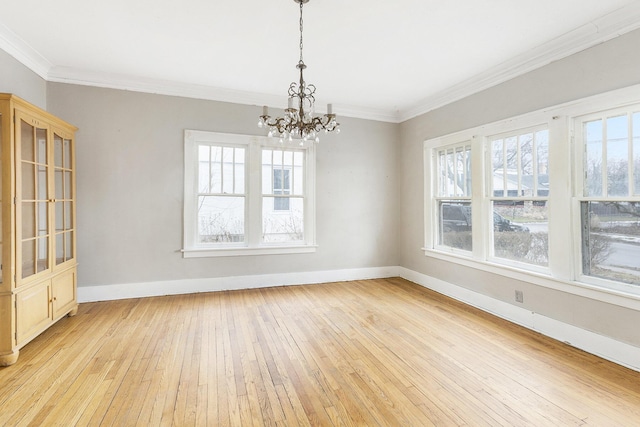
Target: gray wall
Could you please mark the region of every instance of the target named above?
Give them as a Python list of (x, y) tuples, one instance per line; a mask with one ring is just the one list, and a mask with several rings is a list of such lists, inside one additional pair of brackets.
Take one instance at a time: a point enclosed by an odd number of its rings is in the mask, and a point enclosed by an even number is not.
[(400, 173), (401, 198), (400, 263), (403, 267), (473, 290), (509, 303), (513, 303), (514, 289), (523, 289), (527, 296), (524, 307), (540, 314), (638, 346), (640, 342), (637, 326), (640, 322), (640, 312), (537, 286), (425, 256), (421, 249), (424, 245), (423, 204), (424, 185), (423, 142), (428, 139), (444, 135), (607, 91), (640, 83), (640, 56), (637, 51), (640, 44), (640, 31), (635, 31), (594, 47), (497, 86), (425, 114), (401, 124)]
[(41, 108), (46, 109), (47, 105), (46, 98), (46, 81), (7, 53), (0, 49), (0, 93), (12, 93)]
[(79, 286), (119, 284), (198, 278), (205, 278), (387, 266), (398, 266), (397, 167), (398, 125), (341, 117), (342, 134), (323, 134), (317, 149), (317, 253), (309, 254), (183, 259), (179, 251), (182, 247), (183, 183), (183, 130), (190, 129), (262, 135), (256, 125), (260, 107), (55, 83), (48, 83), (48, 106), (50, 112), (77, 126), (77, 192)]

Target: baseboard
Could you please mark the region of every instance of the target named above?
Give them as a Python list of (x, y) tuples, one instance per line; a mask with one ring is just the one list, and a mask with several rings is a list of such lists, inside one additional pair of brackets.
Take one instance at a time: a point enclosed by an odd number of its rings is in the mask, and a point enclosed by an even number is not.
[(399, 270), (395, 265), (388, 267), (381, 267), (301, 272), (274, 274), (176, 280), (133, 283), (111, 285), (79, 286), (77, 290), (79, 303), (170, 295), (232, 290), (272, 287), (277, 286), (311, 284), (393, 277), (397, 277)]
[(636, 347), (626, 343), (565, 323), (467, 289), (403, 267), (398, 267), (399, 276), (403, 278), (450, 297), (542, 334), (618, 364), (640, 372), (640, 347)]

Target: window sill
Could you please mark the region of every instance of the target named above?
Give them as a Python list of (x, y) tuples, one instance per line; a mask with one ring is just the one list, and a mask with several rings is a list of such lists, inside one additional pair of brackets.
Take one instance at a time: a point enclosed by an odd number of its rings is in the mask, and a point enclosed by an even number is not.
[(250, 247), (212, 248), (191, 248), (182, 250), (183, 258), (225, 257), (234, 256), (278, 255), (285, 254), (291, 254), (312, 253), (316, 252), (317, 245), (301, 245), (299, 246), (274, 246)]

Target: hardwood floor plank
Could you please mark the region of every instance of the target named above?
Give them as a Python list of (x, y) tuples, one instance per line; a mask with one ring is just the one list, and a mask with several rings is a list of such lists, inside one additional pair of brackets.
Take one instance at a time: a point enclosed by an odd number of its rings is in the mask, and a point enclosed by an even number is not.
[(18, 364), (0, 369), (0, 425), (157, 426), (457, 426), (640, 426), (640, 374), (565, 345), (399, 278), (383, 279), (80, 304), (78, 315), (58, 322), (22, 350)]

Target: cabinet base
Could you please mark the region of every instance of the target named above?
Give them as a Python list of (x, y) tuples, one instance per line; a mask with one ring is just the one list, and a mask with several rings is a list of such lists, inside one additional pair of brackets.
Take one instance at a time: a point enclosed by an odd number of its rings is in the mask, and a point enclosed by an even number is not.
[(68, 313), (68, 317), (72, 317), (76, 315), (78, 312), (78, 305), (76, 305), (75, 308), (74, 308)]
[(18, 358), (19, 354), (19, 350), (16, 350), (12, 352), (12, 353), (0, 355), (0, 367), (9, 366), (15, 364)]

